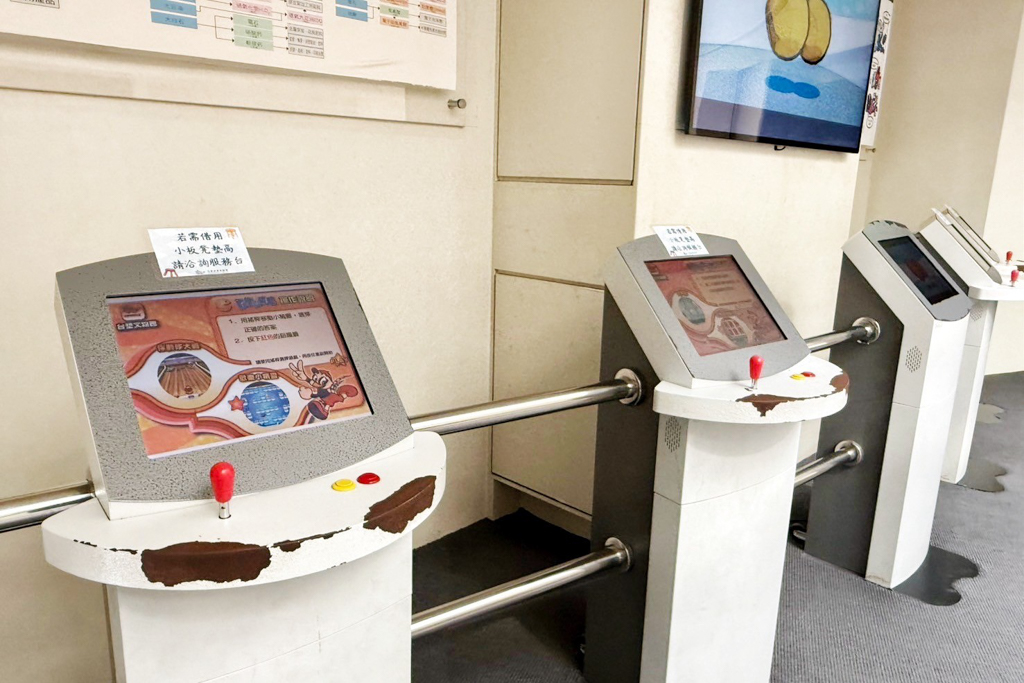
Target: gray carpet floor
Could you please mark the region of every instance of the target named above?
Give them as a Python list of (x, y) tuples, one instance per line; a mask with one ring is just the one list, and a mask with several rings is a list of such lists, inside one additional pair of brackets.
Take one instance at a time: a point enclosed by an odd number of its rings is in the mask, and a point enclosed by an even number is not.
[[(986, 380), (982, 401), (1005, 410), (985, 409), (977, 427), (972, 456), (995, 462), (1009, 471), (1000, 480), (1006, 491), (988, 493), (942, 484), (932, 544), (970, 558), (980, 566), (980, 576), (956, 584), (964, 599), (955, 605), (937, 608), (883, 588), (807, 555), (792, 545), (788, 550), (772, 678), (772, 683), (923, 683), (1024, 682), (1024, 373), (991, 376)], [(569, 590), (508, 610), (493, 618), (427, 636), (413, 643), (413, 683), (581, 683), (579, 644), (582, 639), (585, 607), (580, 590)], [(496, 522), (483, 521), (415, 551), (414, 608), (415, 612), (586, 553), (588, 543), (521, 511)]]
[(1000, 480), (1006, 491), (992, 494), (947, 484), (941, 486), (932, 544), (964, 556), (979, 564), (980, 576), (956, 583), (963, 598), (957, 605), (939, 607), (927, 605), (907, 596), (881, 588), (805, 554), (791, 545), (788, 551), (772, 678), (776, 683), (870, 683), (951, 683), (1024, 681), (1024, 372), (987, 377), (981, 401), (1005, 409), (997, 421), (978, 422), (971, 457), (984, 458), (1009, 470)]

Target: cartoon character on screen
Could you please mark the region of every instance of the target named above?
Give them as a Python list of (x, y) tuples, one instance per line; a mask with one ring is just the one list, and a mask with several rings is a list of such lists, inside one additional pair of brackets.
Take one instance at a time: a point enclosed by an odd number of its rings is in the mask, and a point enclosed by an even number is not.
[(334, 406), (359, 394), (359, 389), (354, 385), (344, 383), (351, 375), (334, 379), (328, 371), (315, 367), (307, 372), (301, 360), (296, 364), (289, 364), (292, 375), (302, 386), (299, 392), (301, 398), (310, 402), (306, 406), (313, 419), (326, 420)]

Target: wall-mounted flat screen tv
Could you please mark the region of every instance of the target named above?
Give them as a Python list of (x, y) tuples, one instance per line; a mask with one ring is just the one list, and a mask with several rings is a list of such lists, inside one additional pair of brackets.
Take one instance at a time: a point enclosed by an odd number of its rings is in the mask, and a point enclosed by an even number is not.
[(687, 133), (849, 152), (858, 152), (868, 83), (875, 42), (879, 0), (694, 0), (689, 66), (684, 66), (683, 101), (679, 128)]

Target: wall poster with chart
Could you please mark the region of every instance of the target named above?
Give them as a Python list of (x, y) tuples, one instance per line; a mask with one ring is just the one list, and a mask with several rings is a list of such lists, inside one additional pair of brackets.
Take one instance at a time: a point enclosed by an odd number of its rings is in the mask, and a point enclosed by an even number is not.
[(451, 90), (456, 87), (456, 0), (0, 0), (0, 32), (149, 52), (408, 84)]

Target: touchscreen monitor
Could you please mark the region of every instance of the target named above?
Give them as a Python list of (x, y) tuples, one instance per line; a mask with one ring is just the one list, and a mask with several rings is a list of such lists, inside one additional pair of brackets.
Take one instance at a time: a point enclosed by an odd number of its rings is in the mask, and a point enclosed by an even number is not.
[(955, 296), (958, 292), (949, 282), (913, 241), (909, 236), (878, 241), (880, 245), (910, 280), (927, 301), (933, 305)]
[(712, 256), (708, 257), (671, 260), (649, 261), (645, 265), (699, 355), (704, 356), (785, 340), (785, 336), (732, 256)]
[(243, 439), (370, 415), (371, 407), (321, 284), (305, 284), (281, 286), (108, 298), (109, 314), (148, 457), (162, 457), (235, 439)]

